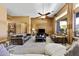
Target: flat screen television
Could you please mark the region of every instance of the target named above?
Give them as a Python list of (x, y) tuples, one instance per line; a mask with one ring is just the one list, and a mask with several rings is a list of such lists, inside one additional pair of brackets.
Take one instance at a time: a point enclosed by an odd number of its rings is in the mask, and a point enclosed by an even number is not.
[(38, 29), (38, 33), (45, 33), (45, 29)]

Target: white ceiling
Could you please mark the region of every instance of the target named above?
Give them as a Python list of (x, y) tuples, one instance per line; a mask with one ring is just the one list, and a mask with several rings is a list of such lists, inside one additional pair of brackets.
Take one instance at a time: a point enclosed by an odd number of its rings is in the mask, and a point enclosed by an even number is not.
[(36, 13), (40, 12), (41, 13), (45, 13), (53, 11), (55, 12), (52, 12), (52, 14), (48, 16), (51, 16), (57, 12), (57, 11), (61, 9), (62, 6), (63, 8), (64, 4), (65, 3), (0, 3), (0, 5), (2, 5), (6, 7), (9, 15), (16, 16), (28, 16), (35, 17), (40, 16)]

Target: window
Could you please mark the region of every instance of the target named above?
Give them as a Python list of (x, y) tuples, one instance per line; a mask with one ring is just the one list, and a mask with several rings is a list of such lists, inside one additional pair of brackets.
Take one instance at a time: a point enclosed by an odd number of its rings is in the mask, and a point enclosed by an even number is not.
[(67, 23), (66, 19), (64, 20), (58, 20), (57, 23), (57, 33), (59, 33), (66, 34), (67, 32)]
[(79, 36), (79, 12), (77, 13), (76, 14), (75, 24), (74, 28), (75, 26), (74, 32), (75, 30), (75, 36)]
[(67, 22), (65, 21), (60, 21), (60, 28), (66, 30), (67, 28)]

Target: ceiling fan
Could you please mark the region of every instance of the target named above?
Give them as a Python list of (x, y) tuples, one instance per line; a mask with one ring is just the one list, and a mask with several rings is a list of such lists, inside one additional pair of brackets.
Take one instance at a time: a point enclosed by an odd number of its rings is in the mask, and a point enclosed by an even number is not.
[(50, 11), (52, 12), (48, 12), (44, 14), (43, 14), (39, 12), (38, 14), (41, 16), (45, 16), (44, 15), (46, 16), (52, 13), (53, 12), (55, 11)]
[(39, 13), (41, 12), (37, 13), (37, 14), (41, 15), (37, 17), (46, 18), (50, 18), (49, 15), (53, 14), (51, 13), (55, 11), (53, 11), (49, 12), (48, 12), (44, 14), (45, 13)]
[(41, 15), (38, 17), (43, 17), (41, 16), (46, 17), (51, 14), (53, 14), (51, 13), (55, 11), (46, 12), (45, 9), (45, 5), (43, 3), (42, 8), (43, 6), (42, 12), (44, 13), (38, 12), (37, 14)]

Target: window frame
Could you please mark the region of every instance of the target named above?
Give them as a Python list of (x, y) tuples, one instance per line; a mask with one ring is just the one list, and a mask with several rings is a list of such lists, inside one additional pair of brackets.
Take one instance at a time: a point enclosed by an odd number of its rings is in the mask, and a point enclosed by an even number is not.
[(79, 17), (79, 16), (75, 15), (78, 13), (79, 15), (79, 12), (78, 12), (74, 14), (74, 36), (77, 37), (79, 37), (79, 36), (77, 36), (76, 29), (76, 18)]
[[(67, 21), (67, 18), (61, 18), (56, 21), (56, 25), (57, 25), (57, 22), (63, 21)], [(56, 26), (56, 34), (57, 33), (58, 33), (61, 31), (57, 31), (57, 27), (59, 26)], [(66, 32), (66, 34), (67, 34), (67, 33)]]

